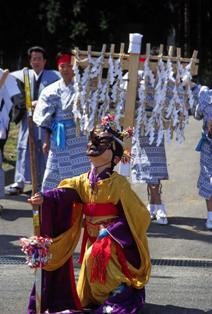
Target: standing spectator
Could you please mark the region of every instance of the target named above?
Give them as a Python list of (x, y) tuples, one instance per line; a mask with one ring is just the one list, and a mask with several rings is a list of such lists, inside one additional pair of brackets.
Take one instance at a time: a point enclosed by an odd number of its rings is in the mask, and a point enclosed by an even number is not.
[(4, 70), (0, 68), (0, 148), (2, 156), (2, 160), (3, 159), (4, 151), (4, 147), (6, 143), (8, 136), (9, 131), (12, 112), (15, 102), (16, 104), (16, 98), (17, 100), (20, 96), (21, 92), (16, 80), (14, 78), (10, 73), (9, 75), (9, 70), (7, 69)]
[(61, 79), (45, 88), (42, 92), (39, 98), (38, 103), (34, 112), (33, 120), (40, 127), (45, 128), (46, 134), (46, 138), (43, 147), (44, 153), (48, 154), (47, 163), (42, 185), (42, 191), (45, 190), (55, 188), (62, 179), (75, 176), (88, 171), (90, 167), (90, 164), (88, 158), (85, 153), (86, 152), (87, 140), (86, 136), (76, 136), (76, 126), (72, 112), (74, 91), (73, 77), (74, 73), (72, 67), (71, 61), (72, 59), (70, 54), (59, 54), (57, 62), (58, 68), (61, 75)]
[[(4, 175), (4, 170), (2, 168), (2, 153), (0, 149), (0, 198), (1, 200), (4, 196), (4, 183), (5, 181), (4, 178), (5, 180)], [(3, 207), (0, 203), (0, 214), (1, 212), (3, 208)]]
[[(35, 108), (37, 101), (39, 95), (42, 89), (48, 85), (59, 79), (59, 72), (52, 70), (45, 70), (46, 61), (46, 54), (44, 48), (37, 46), (29, 48), (28, 52), (29, 62), (32, 68), (29, 72), (32, 100), (32, 107)], [(29, 135), (28, 126), (27, 115), (26, 111), (22, 119), (21, 118), (17, 147), (17, 159), (16, 163), (14, 183), (8, 188), (8, 193), (11, 195), (22, 193), (24, 186), (26, 182), (31, 182), (30, 165), (29, 143), (28, 139)], [(41, 184), (46, 163), (46, 159), (42, 151), (42, 144), (44, 135), (41, 129), (34, 124), (34, 134), (36, 149), (36, 159), (38, 163), (39, 167), (37, 167), (38, 171), (38, 185), (42, 185)], [(22, 70), (11, 73), (16, 77), (23, 81), (23, 70)]]
[(197, 99), (198, 103), (195, 110), (194, 115), (195, 119), (199, 120), (203, 120), (202, 136), (196, 148), (196, 150), (200, 152), (200, 172), (197, 184), (199, 191), (200, 196), (204, 198), (206, 202), (207, 212), (206, 229), (212, 229), (212, 90), (205, 86), (200, 87), (196, 84), (193, 88), (194, 95), (198, 95)]
[[(4, 171), (2, 167), (3, 155), (4, 151), (4, 147), (6, 143), (8, 136), (9, 129), (10, 123), (11, 112), (14, 105), (14, 97), (19, 95), (20, 91), (14, 78), (14, 77), (9, 74), (9, 70), (4, 70), (0, 69), (0, 198), (4, 198), (4, 184), (5, 186), (4, 177)], [(2, 210), (2, 206), (0, 204), (0, 211)]]

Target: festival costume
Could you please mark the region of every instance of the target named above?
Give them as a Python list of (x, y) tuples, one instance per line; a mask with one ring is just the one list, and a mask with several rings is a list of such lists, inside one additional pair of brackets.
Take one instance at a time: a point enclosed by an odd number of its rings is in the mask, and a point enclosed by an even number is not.
[[(0, 199), (4, 197), (5, 178), (4, 171), (2, 167), (3, 159), (4, 146), (6, 143), (8, 136), (10, 126), (11, 112), (14, 105), (14, 97), (20, 95), (20, 91), (17, 85), (16, 81), (13, 76), (10, 75), (8, 70), (4, 70), (0, 68)], [(3, 207), (0, 204), (0, 213)]]
[[(2, 154), (0, 150), (0, 199), (4, 197), (4, 192), (5, 180), (4, 171), (2, 167)], [(0, 206), (1, 208), (1, 204)]]
[[(142, 307), (145, 298), (144, 287), (149, 279), (151, 267), (146, 234), (150, 221), (150, 216), (145, 206), (131, 189), (128, 180), (107, 168), (103, 173), (99, 175), (99, 180), (96, 184), (95, 189), (91, 189), (89, 178), (87, 173), (77, 177), (63, 180), (56, 189), (44, 192), (44, 201), (42, 209), (42, 234), (48, 235), (54, 238), (50, 250), (52, 254), (52, 258), (43, 272), (42, 307), (44, 311), (50, 305), (52, 311), (71, 308), (71, 302), (75, 304), (75, 310), (79, 305), (73, 288), (73, 277), (67, 276), (68, 271), (73, 274), (73, 265), (70, 269), (70, 261), (81, 232), (83, 213), (85, 217), (85, 231), (82, 243), (81, 257), (82, 263), (77, 286), (77, 290), (82, 307), (97, 306), (95, 313), (103, 313), (108, 307), (113, 309), (113, 313), (121, 313), (126, 314), (135, 313)], [(59, 288), (59, 283), (69, 288), (70, 295), (66, 303)], [(98, 237), (101, 224), (108, 230), (105, 237)], [(33, 313), (34, 296), (32, 292), (28, 313)], [(57, 277), (58, 272), (63, 273), (63, 277)], [(65, 306), (69, 303), (69, 307)]]
[[(42, 207), (42, 221), (40, 234), (46, 237), (47, 236), (54, 238), (59, 236), (69, 229), (72, 226), (77, 226), (76, 232), (74, 235), (75, 242), (71, 241), (71, 245), (75, 247), (80, 235), (80, 228), (77, 228), (81, 221), (81, 215), (80, 213), (81, 205), (77, 207), (73, 207), (72, 197), (75, 201), (80, 202), (80, 199), (74, 191), (66, 189), (66, 190), (56, 189), (44, 193), (44, 203)], [(68, 309), (75, 309), (81, 307), (76, 292), (73, 264), (71, 256), (63, 263), (62, 267), (58, 267), (58, 269), (54, 271), (48, 271), (42, 270), (41, 312), (43, 313), (48, 309), (50, 313), (54, 313)], [(29, 301), (28, 314), (36, 314), (35, 295), (35, 287), (33, 287)], [(74, 249), (70, 251), (72, 254)], [(74, 222), (76, 219), (76, 225)]]
[(198, 105), (196, 106), (195, 115), (196, 120), (203, 120), (202, 136), (196, 148), (196, 150), (200, 152), (200, 172), (197, 184), (199, 190), (199, 194), (206, 199), (210, 199), (212, 196), (212, 139), (208, 135), (208, 131), (207, 124), (210, 119), (212, 122), (212, 90), (205, 86), (199, 87), (201, 86), (196, 86), (193, 92), (195, 97), (197, 96)]
[(74, 121), (72, 111), (74, 90), (73, 83), (66, 85), (63, 79), (62, 79), (50, 85), (42, 91), (37, 105), (34, 112), (33, 121), (40, 127), (49, 129), (51, 132), (51, 140), (46, 167), (42, 184), (42, 191), (56, 187), (62, 179), (76, 176), (88, 171), (90, 167), (90, 163), (85, 153), (87, 144), (87, 137), (82, 135), (76, 137), (76, 125)]
[(138, 161), (137, 168), (138, 170), (136, 174), (139, 178), (138, 179), (148, 184), (159, 184), (161, 179), (162, 180), (168, 180), (168, 175), (167, 162), (165, 149), (164, 142), (164, 138), (158, 147), (156, 144), (156, 140), (155, 139), (151, 145), (149, 142), (149, 137), (147, 136), (142, 136), (139, 138), (140, 142), (141, 151), (140, 158)]
[[(18, 187), (23, 190), (25, 182), (31, 182), (30, 165), (30, 160), (28, 139), (29, 135), (27, 116), (27, 111), (20, 122), (20, 125), (17, 144), (17, 158), (15, 170), (15, 174), (14, 183), (11, 187)], [(32, 100), (37, 100), (38, 96), (45, 87), (50, 84), (54, 82), (60, 78), (58, 72), (53, 70), (44, 70), (40, 75), (40, 79), (38, 89), (36, 93), (38, 95), (34, 95), (34, 87), (36, 83), (35, 78), (35, 74), (34, 70), (30, 69), (29, 71), (29, 75), (31, 90)], [(40, 185), (42, 180), (46, 164), (46, 158), (42, 151), (42, 147), (44, 136), (44, 132), (34, 124), (33, 127), (35, 143), (36, 151), (36, 159), (38, 163), (38, 181)], [(22, 81), (23, 81), (23, 70), (10, 73), (14, 76)]]
[[(140, 182), (145, 183), (151, 185), (160, 185), (162, 180), (169, 180), (168, 172), (164, 138), (161, 134), (160, 130), (156, 130), (152, 128), (152, 123), (151, 121), (156, 101), (154, 88), (152, 85), (150, 80), (146, 78), (145, 82), (146, 86), (146, 90), (145, 94), (142, 94), (142, 100), (139, 92), (139, 101), (144, 103), (144, 108), (143, 116), (145, 116), (146, 125), (148, 125), (149, 130), (148, 135), (144, 135), (144, 129), (143, 134), (140, 132), (134, 137), (132, 145), (132, 165), (131, 176), (133, 182)], [(157, 223), (166, 225), (168, 223), (166, 209), (164, 204), (153, 204), (149, 203), (147, 207), (150, 213), (151, 219), (156, 219)], [(166, 104), (170, 102), (170, 89), (172, 88), (172, 84), (167, 84)], [(140, 82), (140, 88), (143, 88), (141, 84), (144, 84), (144, 74), (141, 70), (139, 74)], [(136, 121), (140, 119), (138, 110), (139, 106), (139, 102), (137, 100), (137, 112)], [(147, 186), (148, 193), (150, 193), (149, 189)]]

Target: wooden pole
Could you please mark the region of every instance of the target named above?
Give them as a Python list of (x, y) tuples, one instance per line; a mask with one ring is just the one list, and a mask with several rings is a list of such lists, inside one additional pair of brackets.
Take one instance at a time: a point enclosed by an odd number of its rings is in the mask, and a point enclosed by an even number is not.
[(8, 69), (4, 69), (6, 70), (3, 70), (2, 75), (0, 79), (0, 88), (2, 88), (9, 74), (9, 70)]
[[(128, 63), (129, 61), (128, 70), (128, 78), (127, 91), (125, 107), (124, 114), (124, 119), (123, 124), (124, 128), (133, 127), (134, 125), (134, 118), (136, 101), (137, 91), (138, 76), (139, 62), (139, 54), (135, 54), (131, 53), (129, 55)], [(131, 139), (125, 139), (125, 145), (126, 149), (130, 151), (131, 149)]]
[[(140, 58), (146, 59), (149, 55), (149, 64), (150, 68), (154, 71), (156, 70), (157, 60), (161, 59), (166, 62), (169, 60), (174, 64), (180, 59), (176, 56), (164, 55), (163, 52), (163, 46), (161, 43), (160, 48), (159, 55), (151, 55), (150, 57), (150, 51), (147, 50), (150, 49), (150, 43), (146, 43), (146, 54), (144, 54), (140, 55)], [(88, 65), (88, 58), (87, 60), (88, 51), (81, 51), (77, 48), (71, 51), (73, 52), (72, 53), (75, 57), (76, 61), (84, 68)], [(194, 52), (192, 56), (192, 62), (193, 61), (192, 65), (191, 74), (194, 76), (198, 74), (198, 68), (199, 60), (197, 59), (197, 55), (198, 51), (194, 50)], [(122, 69), (124, 70), (128, 70), (129, 66), (129, 61), (130, 55), (125, 53), (123, 53), (121, 58), (122, 60)], [(104, 55), (105, 58), (104, 63), (104, 68), (108, 68), (108, 59), (111, 54), (111, 52), (105, 52)], [(190, 63), (191, 59), (191, 58), (185, 58), (181, 57), (180, 60), (181, 62), (184, 66)], [(94, 57), (99, 57), (102, 53), (103, 52), (92, 51), (92, 53), (90, 52), (91, 56)], [(120, 53), (113, 53), (113, 58), (120, 58)], [(143, 69), (144, 62), (140, 62), (139, 65), (139, 69)], [(162, 50), (162, 54), (161, 56), (161, 52)], [(174, 48), (173, 46), (172, 49)]]
[[(23, 71), (24, 79), (25, 99), (28, 117), (27, 116), (28, 121), (29, 139), (30, 164), (31, 171), (32, 191), (32, 195), (34, 195), (37, 191), (37, 172), (36, 149), (35, 142), (34, 138), (33, 123), (32, 117), (33, 115), (31, 99), (31, 92), (29, 76), (29, 72), (28, 68), (24, 68)], [(35, 282), (36, 304), (36, 314), (40, 314), (41, 312), (41, 288), (42, 276), (42, 272), (41, 268), (39, 268), (35, 270)], [(39, 207), (35, 205), (33, 205), (33, 223), (34, 235), (39, 236), (40, 234), (40, 222)]]
[[(113, 58), (121, 58), (122, 71), (128, 70), (128, 80), (126, 98), (124, 113), (124, 117), (121, 120), (121, 124), (124, 128), (133, 127), (134, 125), (134, 116), (136, 103), (137, 91), (137, 86), (138, 70), (144, 68), (144, 62), (139, 62), (139, 58), (145, 60), (147, 57), (149, 61), (149, 66), (153, 74), (157, 69), (157, 64), (160, 59), (166, 62), (169, 60), (173, 63), (173, 70), (176, 70), (176, 63), (179, 59), (179, 55), (173, 56), (174, 47), (170, 45), (168, 53), (166, 56), (163, 54), (164, 46), (160, 43), (159, 54), (157, 55), (151, 55), (151, 47), (150, 43), (146, 43), (146, 54), (142, 55), (136, 51), (136, 53), (124, 53), (124, 44), (121, 44), (120, 53), (114, 53), (114, 44), (111, 44), (110, 48), (110, 52), (106, 52), (106, 45), (103, 45), (102, 52), (92, 51), (89, 45), (87, 51), (80, 51), (77, 47), (72, 52), (80, 66), (85, 67), (88, 65), (88, 54), (95, 58), (100, 56), (104, 53), (104, 61), (103, 68), (108, 68), (108, 59), (111, 54)], [(192, 58), (191, 74), (196, 75), (198, 72), (198, 65), (199, 61), (197, 58), (197, 51), (194, 51)], [(184, 66), (190, 63), (191, 59), (185, 58), (180, 57), (180, 61)], [(125, 140), (125, 146), (129, 151), (131, 148), (131, 139)]]

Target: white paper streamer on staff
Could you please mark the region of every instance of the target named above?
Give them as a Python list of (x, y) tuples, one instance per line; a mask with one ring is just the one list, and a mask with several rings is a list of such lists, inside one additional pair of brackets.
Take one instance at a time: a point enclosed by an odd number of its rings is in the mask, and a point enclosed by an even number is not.
[(6, 139), (8, 127), (9, 127), (10, 117), (10, 113), (13, 106), (13, 103), (11, 99), (11, 98), (16, 95), (21, 93), (17, 85), (17, 83), (15, 79), (12, 75), (9, 74), (9, 70), (7, 69), (4, 70), (0, 68), (0, 139)]
[(145, 78), (148, 77), (151, 85), (153, 88), (155, 84), (155, 79), (154, 75), (151, 70), (149, 64), (149, 57), (147, 57), (144, 63), (144, 76)]
[(143, 35), (136, 33), (132, 33), (134, 34), (130, 34), (129, 39), (130, 42), (129, 43), (128, 53), (131, 53), (140, 54), (142, 39)]

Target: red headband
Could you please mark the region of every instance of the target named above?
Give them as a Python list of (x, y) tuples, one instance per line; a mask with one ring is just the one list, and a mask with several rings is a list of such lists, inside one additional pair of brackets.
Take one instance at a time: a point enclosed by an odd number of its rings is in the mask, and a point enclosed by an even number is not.
[(145, 62), (146, 58), (144, 57), (140, 57), (139, 60), (139, 62)]
[(72, 56), (68, 54), (64, 54), (60, 56), (57, 61), (57, 65), (59, 66), (61, 64), (68, 63), (66, 64), (71, 64), (71, 62)]

